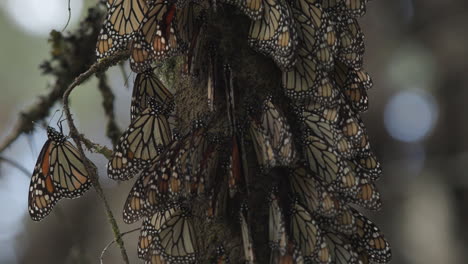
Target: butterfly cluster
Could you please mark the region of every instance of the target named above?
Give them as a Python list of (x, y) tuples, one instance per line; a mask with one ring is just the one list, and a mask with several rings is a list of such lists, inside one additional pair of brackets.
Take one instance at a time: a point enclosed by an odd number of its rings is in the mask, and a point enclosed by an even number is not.
[[(368, 109), (367, 90), (372, 87), (372, 80), (363, 68), (364, 38), (357, 19), (365, 13), (367, 0), (224, 0), (224, 8), (235, 8), (250, 19), (247, 42), (253, 49), (271, 58), (282, 73), (282, 95), (257, 95), (261, 102), (245, 106), (243, 94), (236, 85), (230, 65), (219, 66), (218, 58), (223, 56), (210, 48), (194, 56), (198, 39), (203, 38), (203, 26), (210, 21), (201, 14), (215, 10), (212, 1), (166, 1), (123, 0), (109, 3), (109, 12), (97, 44), (98, 58), (105, 57), (120, 49), (131, 49), (131, 69), (138, 73), (135, 83), (131, 109), (132, 122), (116, 147), (108, 168), (109, 177), (123, 181), (139, 175), (124, 205), (123, 218), (129, 223), (144, 219), (138, 246), (139, 257), (150, 263), (196, 263), (200, 252), (193, 221), (192, 201), (197, 197), (206, 200), (210, 205), (205, 217), (207, 221), (227, 212), (222, 210), (222, 190), (228, 191), (228, 211), (238, 217), (245, 261), (253, 264), (264, 257), (256, 255), (252, 224), (258, 220), (249, 205), (250, 193), (255, 185), (254, 173), (264, 175), (281, 174), (271, 178), (271, 191), (265, 193), (265, 208), (268, 208), (270, 259), (273, 263), (387, 263), (391, 257), (390, 247), (378, 228), (355, 208), (359, 207), (377, 211), (381, 206), (380, 195), (374, 183), (381, 174), (380, 164), (372, 151), (360, 113)], [(176, 136), (171, 133), (175, 127), (168, 120), (177, 106), (172, 95), (152, 72), (152, 65), (178, 54), (187, 56), (185, 72), (190, 72), (194, 62), (205, 54), (206, 69), (198, 77), (206, 80), (209, 113), (205, 119), (195, 120), (191, 128)], [(228, 263), (230, 249), (220, 246), (212, 254), (213, 259), (221, 263)], [(215, 124), (225, 123), (221, 133)]]
[[(147, 263), (198, 263), (208, 250), (213, 263), (230, 263), (231, 252), (237, 250), (223, 237), (218, 239), (219, 244), (201, 248), (196, 220), (205, 223), (226, 217), (238, 220), (230, 227), (240, 236), (244, 263), (262, 263), (268, 259), (272, 263), (388, 263), (391, 258), (390, 246), (377, 226), (364, 216), (358, 209), (380, 210), (382, 200), (374, 182), (381, 176), (380, 162), (372, 151), (360, 114), (368, 109), (367, 90), (372, 87), (371, 78), (363, 68), (364, 38), (357, 19), (365, 13), (367, 0), (223, 0), (218, 3), (214, 1), (164, 0), (107, 0), (108, 13), (97, 41), (97, 57), (102, 59), (122, 50), (131, 50), (130, 66), (137, 74), (134, 85), (130, 112), (131, 122), (116, 145), (108, 165), (108, 176), (115, 180), (136, 179), (123, 207), (123, 218), (126, 223), (142, 222), (137, 255)], [(202, 42), (212, 14), (227, 9), (246, 15), (250, 24), (245, 41), (253, 49), (270, 58), (281, 71), (280, 91), (245, 91), (234, 76), (242, 65), (228, 65), (214, 43)], [(81, 160), (61, 134), (50, 132), (33, 177), (30, 192), (30, 215), (45, 216), (59, 198), (80, 195), (89, 185)], [(193, 78), (206, 88), (206, 112), (191, 121), (191, 125), (183, 126), (174, 122), (180, 116), (181, 102), (159, 79), (154, 72), (155, 65), (177, 55), (185, 58), (180, 78)], [(200, 201), (207, 207), (203, 214), (193, 204)], [(261, 247), (268, 248), (269, 256), (258, 253)], [(268, 223), (268, 232), (260, 232), (263, 223)], [(194, 78), (193, 70), (196, 62), (200, 69)], [(59, 158), (62, 152), (71, 159)]]

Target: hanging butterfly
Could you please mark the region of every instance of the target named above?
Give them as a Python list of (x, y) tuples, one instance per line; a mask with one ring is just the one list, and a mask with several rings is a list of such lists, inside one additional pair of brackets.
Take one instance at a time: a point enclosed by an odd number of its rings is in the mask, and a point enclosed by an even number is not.
[(48, 215), (57, 202), (63, 198), (67, 198), (71, 199), (80, 197), (90, 188), (91, 182), (83, 160), (76, 147), (73, 146), (62, 133), (49, 126), (47, 130), (48, 139), (42, 149), (37, 160), (30, 184), (28, 198), (28, 210), (32, 220), (39, 221)]
[[(216, 145), (212, 142), (206, 139), (205, 127), (200, 127), (182, 138), (182, 139), (173, 141), (157, 158), (151, 161), (151, 165), (142, 172), (140, 177), (148, 178), (146, 185), (144, 197), (146, 198), (145, 206), (147, 211), (153, 212), (161, 209), (161, 206), (170, 201), (175, 201), (182, 197), (191, 197), (205, 193), (205, 177), (213, 177), (207, 173), (214, 173), (217, 162), (217, 152)], [(136, 184), (134, 188), (139, 188)]]
[(174, 108), (173, 95), (165, 86), (159, 79), (152, 70), (140, 73), (138, 73), (135, 80), (133, 89), (131, 107), (131, 120), (134, 121), (141, 113), (143, 111), (149, 107), (149, 98), (154, 98), (154, 100), (166, 110), (167, 114), (173, 111)]
[(339, 154), (333, 147), (329, 145), (322, 139), (314, 135), (308, 135), (303, 141), (304, 150), (306, 159), (310, 169), (313, 174), (324, 181), (326, 185), (332, 184), (334, 185), (339, 183), (342, 179), (343, 172), (346, 166), (346, 165), (342, 158)]
[(150, 216), (159, 211), (168, 210), (168, 206), (170, 206), (175, 199), (169, 195), (168, 188), (179, 189), (180, 181), (167, 181), (167, 179), (162, 179), (162, 174), (158, 173), (161, 169), (160, 161), (173, 156), (177, 152), (181, 142), (175, 139), (166, 149), (163, 153), (150, 162), (151, 166), (144, 169), (130, 191), (125, 203), (123, 213), (123, 221), (130, 224), (145, 216)]
[(320, 69), (316, 60), (308, 54), (308, 51), (301, 47), (299, 47), (297, 53), (298, 58), (294, 66), (287, 71), (283, 71), (282, 76), (282, 85), (285, 90), (286, 95), (295, 100), (300, 99), (304, 99), (308, 97), (313, 97), (318, 102), (326, 105), (330, 105), (335, 102), (339, 94), (339, 91), (330, 80), (326, 72)]
[(183, 43), (180, 43), (179, 37), (175, 23), (175, 19), (177, 10), (176, 4), (165, 0), (158, 0), (151, 4), (149, 9), (139, 27), (132, 45), (130, 64), (133, 71), (140, 72), (150, 69), (152, 61), (160, 61), (170, 57), (176, 54), (183, 49)]
[(347, 99), (350, 103), (353, 110), (360, 112), (365, 112), (368, 108), (368, 103), (367, 90), (372, 87), (372, 81), (368, 73), (361, 69), (353, 69), (348, 67), (339, 61), (335, 66), (334, 71), (333, 77), (337, 84), (341, 88)]
[(263, 1), (264, 8), (263, 15), (260, 19), (252, 21), (250, 27), (248, 40), (251, 47), (268, 56), (271, 56), (280, 69), (286, 70), (294, 64), (297, 41), (297, 34), (292, 17), (292, 13), (288, 5), (280, 1), (274, 0), (267, 0)]
[(167, 211), (155, 213), (151, 218), (146, 218), (142, 226), (138, 246), (138, 256), (143, 259), (150, 260), (153, 258), (159, 258), (170, 263), (192, 263), (196, 262), (198, 253), (194, 230), (192, 222), (192, 216), (190, 210), (183, 206), (177, 205)]
[(391, 259), (392, 255), (390, 247), (387, 241), (383, 235), (378, 227), (363, 215), (356, 210), (353, 210), (354, 214), (356, 218), (356, 223), (357, 229), (351, 238), (352, 241), (364, 249), (367, 253), (370, 259), (375, 262), (382, 263), (388, 263)]
[(156, 189), (155, 192), (157, 193), (151, 193), (151, 196), (149, 198), (147, 195), (151, 175), (141, 175), (135, 183), (130, 191), (125, 203), (123, 211), (123, 219), (125, 223), (129, 224), (133, 223), (137, 221), (144, 216), (147, 215), (150, 207), (153, 208), (160, 204), (160, 196)]
[(303, 135), (312, 135), (321, 138), (324, 142), (330, 146), (335, 146), (336, 149), (339, 155), (344, 158), (353, 158), (356, 152), (353, 144), (350, 139), (346, 137), (335, 127), (336, 123), (331, 122), (324, 117), (321, 111), (313, 111), (306, 110), (306, 107), (302, 106), (296, 110), (302, 124)]
[(148, 101), (149, 107), (143, 111), (139, 117), (133, 121), (121, 137), (119, 142), (115, 149), (111, 159), (108, 164), (108, 176), (113, 179), (122, 180), (127, 180), (132, 177), (146, 166), (152, 160), (157, 157), (164, 147), (172, 141), (171, 129), (167, 118), (164, 114), (164, 110), (153, 97)]
[(263, 104), (262, 114), (260, 120), (262, 127), (266, 130), (270, 137), (276, 160), (279, 166), (289, 166), (295, 160), (296, 154), (293, 141), (292, 136), (291, 130), (287, 120), (283, 113), (272, 103), (272, 97), (269, 95)]
[(357, 187), (356, 193), (351, 195), (347, 194), (343, 195), (345, 200), (363, 207), (367, 209), (374, 210), (376, 211), (381, 209), (382, 204), (380, 196), (380, 192), (377, 189), (375, 184), (366, 179), (359, 179), (358, 183), (356, 189)]
[(310, 174), (304, 164), (300, 163), (294, 167), (290, 169), (289, 178), (290, 185), (292, 193), (296, 196), (301, 203), (304, 204), (307, 209), (314, 213), (328, 217), (332, 217), (338, 214), (341, 209), (340, 201), (337, 199), (322, 186), (321, 183)]
[(361, 68), (363, 63), (363, 56), (365, 47), (364, 42), (364, 35), (361, 30), (359, 24), (356, 19), (349, 18), (349, 19), (344, 20), (337, 23), (337, 27), (339, 43), (338, 48), (338, 56), (339, 60), (347, 66), (353, 68)]
[(285, 117), (273, 103), (272, 103), (270, 95), (263, 103), (260, 120), (255, 119), (255, 117), (251, 117), (250, 128), (250, 132), (254, 147), (260, 167), (266, 171), (276, 166), (290, 166), (296, 158), (296, 153), (290, 127)]
[(312, 217), (310, 213), (296, 201), (292, 205), (290, 215), (290, 232), (292, 241), (297, 245), (304, 258), (304, 262), (310, 261), (315, 262), (319, 261), (319, 256), (318, 254), (326, 244), (322, 237), (322, 232), (317, 222)]
[(338, 140), (338, 132), (334, 126), (332, 121), (323, 116), (320, 110), (318, 111), (313, 111), (316, 109), (308, 110), (305, 106), (301, 106), (295, 111), (300, 120), (303, 125), (303, 134), (308, 135), (314, 135), (324, 140), (327, 144), (332, 145), (337, 145)]
[(317, 3), (305, 0), (299, 0), (292, 3), (292, 9), (294, 16), (298, 38), (301, 47), (307, 51), (307, 53), (314, 57), (319, 68), (328, 70), (332, 68), (334, 63), (334, 55), (336, 51), (337, 42), (335, 29), (327, 15), (327, 13), (322, 10), (321, 6)]
[(326, 226), (327, 229), (342, 234), (350, 235), (356, 232), (356, 219), (350, 206), (345, 204), (341, 206), (341, 207), (339, 212), (334, 216), (329, 218), (320, 217), (318, 218), (322, 225), (322, 226)]
[(106, 20), (105, 20), (98, 38), (97, 47), (96, 49), (97, 57), (101, 59), (109, 56), (113, 54), (117, 51), (127, 49), (130, 41), (134, 36), (135, 33), (144, 19), (148, 8), (146, 0), (114, 0), (107, 2), (109, 10)]
[(184, 73), (189, 74), (197, 74), (200, 66), (194, 64), (199, 61), (199, 55), (202, 47), (201, 42), (204, 40), (202, 32), (204, 28), (205, 23), (207, 19), (207, 14), (206, 9), (209, 8), (202, 5), (206, 2), (199, 3), (191, 2), (184, 6), (183, 8), (176, 18), (176, 23), (178, 27), (178, 32), (180, 32), (180, 36), (183, 41), (188, 44), (187, 59), (186, 66)]
[(354, 249), (350, 241), (346, 238), (339, 234), (331, 232), (324, 233), (324, 237), (331, 251), (332, 263), (341, 264), (358, 264), (358, 253)]

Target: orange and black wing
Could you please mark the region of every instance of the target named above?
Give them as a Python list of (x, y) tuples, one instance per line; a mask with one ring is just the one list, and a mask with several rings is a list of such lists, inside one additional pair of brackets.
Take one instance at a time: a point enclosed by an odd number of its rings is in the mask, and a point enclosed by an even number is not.
[(61, 197), (61, 192), (54, 185), (51, 176), (49, 175), (50, 167), (49, 159), (50, 155), (50, 150), (52, 147), (50, 139), (44, 145), (37, 160), (30, 184), (28, 200), (28, 208), (31, 218), (35, 221), (39, 221), (49, 214), (53, 207)]

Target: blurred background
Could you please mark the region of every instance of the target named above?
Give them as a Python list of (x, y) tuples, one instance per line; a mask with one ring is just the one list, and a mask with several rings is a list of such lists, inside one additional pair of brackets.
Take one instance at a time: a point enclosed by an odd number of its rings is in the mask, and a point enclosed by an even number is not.
[[(369, 91), (370, 110), (363, 115), (373, 147), (384, 167), (384, 174), (378, 184), (382, 193), (384, 205), (382, 212), (368, 214), (383, 231), (391, 243), (394, 257), (392, 263), (413, 264), (468, 263), (468, 229), (464, 227), (468, 220), (468, 108), (468, 33), (468, 2), (460, 0), (403, 0), (385, 1), (371, 1), (366, 15), (360, 22), (366, 36), (365, 68), (373, 76), (374, 88)], [(46, 136), (45, 130), (38, 128), (35, 134), (22, 136), (1, 156), (17, 161), (29, 171), (28, 175), (4, 162), (0, 164), (0, 263), (97, 263), (103, 248), (113, 239), (102, 205), (92, 190), (79, 200), (62, 200), (50, 216), (38, 223), (31, 221), (27, 213), (27, 195), (31, 172)], [(0, 82), (3, 86), (0, 98), (0, 141), (10, 133), (20, 111), (34, 103), (38, 95), (44, 94), (51, 80), (41, 75), (38, 65), (49, 56), (48, 35), (51, 29), (62, 30), (68, 19), (68, 0), (2, 0), (0, 4), (0, 31), (3, 35), (0, 51)], [(80, 129), (94, 141), (110, 146), (102, 124), (106, 121), (101, 105), (101, 98), (94, 78), (73, 93), (73, 110)], [(125, 79), (117, 66), (109, 71), (110, 83), (117, 97), (115, 102), (119, 125), (124, 128), (128, 123), (131, 89), (124, 87)], [(123, 231), (135, 228), (123, 223), (119, 214), (131, 183), (116, 185), (101, 172), (102, 184)], [(72, 30), (88, 7), (95, 4), (96, 0), (71, 0), (71, 20), (66, 30)], [(132, 262), (136, 262), (136, 247), (134, 242), (138, 234), (134, 233), (125, 237)], [(105, 263), (119, 263), (120, 256), (114, 244), (105, 254)], [(106, 161), (103, 157), (91, 154), (92, 159), (100, 169), (104, 171)]]

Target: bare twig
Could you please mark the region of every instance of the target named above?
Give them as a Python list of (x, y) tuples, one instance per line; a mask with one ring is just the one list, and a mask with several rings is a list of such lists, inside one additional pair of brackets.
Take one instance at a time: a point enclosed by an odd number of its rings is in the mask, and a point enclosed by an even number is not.
[[(70, 131), (70, 135), (76, 144), (81, 156), (85, 157), (84, 151), (81, 143), (81, 137), (73, 121), (69, 104), (69, 97), (73, 89), (85, 81), (94, 74), (101, 73), (122, 60), (128, 58), (129, 52), (127, 51), (123, 51), (104, 59), (94, 64), (85, 72), (78, 76), (63, 94), (63, 98), (64, 110)], [(125, 263), (129, 263), (128, 257), (124, 245), (119, 228), (108, 203), (98, 179), (97, 170), (93, 164), (88, 159), (84, 158), (84, 163), (86, 170), (92, 181), (97, 194), (103, 202), (110, 225), (111, 225), (115, 240), (120, 248), (122, 257)]]
[(86, 148), (92, 152), (101, 154), (109, 160), (110, 159), (111, 159), (112, 154), (112, 150), (111, 150), (105, 146), (103, 146), (99, 144), (93, 142), (84, 136), (84, 134), (80, 134), (80, 136), (81, 140), (86, 147)]
[(66, 24), (62, 30), (62, 32), (65, 31), (65, 30), (68, 26), (71, 19), (71, 0), (68, 0), (68, 17), (67, 22)]
[[(100, 264), (101, 264), (105, 263), (103, 261), (104, 255), (107, 250), (112, 244), (116, 242), (117, 241), (113, 240), (112, 241), (108, 243), (102, 251), (100, 257)], [(135, 228), (135, 229), (122, 233), (121, 236), (122, 237), (130, 233), (132, 233), (141, 229), (142, 228)]]
[(7, 163), (16, 168), (22, 172), (29, 178), (31, 176), (31, 172), (25, 168), (25, 167), (18, 163), (13, 160), (6, 158), (2, 156), (0, 156), (0, 161)]

